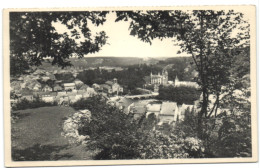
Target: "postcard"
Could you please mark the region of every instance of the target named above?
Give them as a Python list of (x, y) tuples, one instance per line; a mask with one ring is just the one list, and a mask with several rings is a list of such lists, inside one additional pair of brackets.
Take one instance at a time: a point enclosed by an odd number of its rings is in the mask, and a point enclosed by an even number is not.
[(161, 7), (71, 8), (4, 9), (4, 97), (5, 165), (9, 167), (35, 166), (117, 165), (134, 164), (214, 163), (241, 162), (258, 162), (256, 90), (256, 15), (255, 6), (203, 6)]

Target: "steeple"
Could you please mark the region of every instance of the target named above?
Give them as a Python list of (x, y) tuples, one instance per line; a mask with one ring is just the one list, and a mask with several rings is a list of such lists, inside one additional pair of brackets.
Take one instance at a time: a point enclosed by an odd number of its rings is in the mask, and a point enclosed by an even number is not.
[(114, 85), (115, 84), (117, 83), (117, 79), (115, 77), (113, 80)]
[(179, 80), (176, 74), (175, 82), (179, 82)]
[(163, 72), (165, 75), (168, 75), (168, 71), (164, 69)]

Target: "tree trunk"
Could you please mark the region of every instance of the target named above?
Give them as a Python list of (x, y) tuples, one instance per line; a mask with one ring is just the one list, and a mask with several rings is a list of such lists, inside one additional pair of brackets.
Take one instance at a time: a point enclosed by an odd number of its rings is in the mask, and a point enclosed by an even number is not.
[(208, 93), (207, 95), (207, 88), (205, 87), (203, 87), (203, 99), (202, 103), (201, 110), (198, 114), (198, 123), (197, 134), (198, 138), (203, 139), (203, 126), (202, 128), (203, 122), (203, 114), (207, 114), (207, 105), (208, 107), (207, 97)]

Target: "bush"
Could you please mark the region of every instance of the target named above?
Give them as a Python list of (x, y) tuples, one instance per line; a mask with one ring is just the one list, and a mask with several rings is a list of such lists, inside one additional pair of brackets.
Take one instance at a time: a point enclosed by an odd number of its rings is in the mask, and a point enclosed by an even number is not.
[(23, 99), (16, 104), (12, 107), (12, 110), (16, 111), (18, 110), (22, 110), (36, 108), (48, 106), (56, 106), (57, 104), (57, 102), (49, 103), (51, 102), (45, 102), (41, 100), (38, 98), (35, 99), (37, 100), (29, 101), (27, 99)]
[(147, 118), (143, 115), (140, 120), (134, 120), (133, 115), (124, 113), (120, 110), (113, 106), (108, 105), (105, 100), (100, 97), (94, 97), (86, 99), (82, 99), (71, 105), (76, 109), (88, 109), (91, 113), (91, 121), (82, 121), (78, 130), (80, 135), (89, 136), (88, 149), (98, 150), (99, 151), (95, 157), (95, 159), (101, 160), (116, 159), (159, 159), (178, 158), (197, 157), (201, 157), (201, 141), (192, 137), (187, 138), (182, 136), (179, 131), (171, 132), (167, 135), (160, 131), (154, 129), (157, 123), (156, 117), (152, 114)]

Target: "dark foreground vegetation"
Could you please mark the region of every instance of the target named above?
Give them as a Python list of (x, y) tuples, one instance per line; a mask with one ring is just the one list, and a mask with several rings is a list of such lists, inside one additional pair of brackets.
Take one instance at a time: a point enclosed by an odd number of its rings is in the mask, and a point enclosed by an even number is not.
[(79, 129), (79, 133), (83, 135), (89, 135), (88, 146), (93, 149), (100, 149), (94, 159), (140, 159), (195, 158), (240, 157), (247, 157), (251, 156), (251, 150), (250, 127), (248, 127), (248, 116), (239, 117), (238, 119), (236, 115), (229, 116), (223, 115), (216, 118), (209, 118), (205, 127), (209, 128), (205, 134), (206, 139), (199, 139), (196, 134), (197, 126), (197, 116), (194, 112), (186, 113), (186, 117), (184, 121), (176, 123), (175, 128), (171, 125), (165, 125), (160, 128), (156, 125), (158, 121), (154, 115), (149, 115), (149, 117), (145, 119), (145, 115), (138, 120), (134, 120), (132, 114), (125, 114), (120, 110), (115, 107), (107, 105), (105, 100), (99, 97), (96, 97), (85, 100), (83, 99), (72, 105), (76, 109), (89, 109), (92, 113), (91, 120), (82, 120), (81, 126)]
[(201, 93), (198, 89), (190, 87), (178, 87), (170, 86), (168, 87), (160, 87), (159, 92), (158, 99), (163, 100), (169, 100), (175, 102), (176, 102), (179, 104), (184, 104), (182, 103), (188, 104), (192, 104), (197, 100), (200, 98)]

